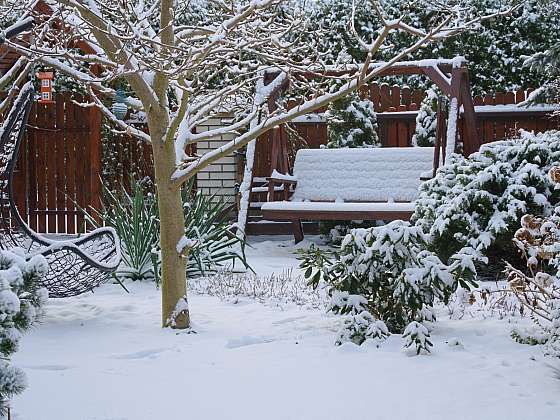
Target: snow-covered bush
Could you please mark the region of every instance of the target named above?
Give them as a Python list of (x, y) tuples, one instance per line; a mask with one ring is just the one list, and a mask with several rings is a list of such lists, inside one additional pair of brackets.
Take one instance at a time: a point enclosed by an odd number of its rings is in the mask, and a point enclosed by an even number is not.
[(406, 349), (414, 346), (417, 356), (421, 353), (430, 353), (430, 348), (434, 346), (429, 339), (430, 337), (429, 330), (423, 325), (418, 322), (413, 321), (406, 327), (403, 333), (403, 347)]
[[(382, 321), (387, 325), (389, 331), (401, 333), (410, 322), (435, 321), (431, 308), (436, 299), (446, 302), (459, 284), (468, 287), (473, 284), (474, 274), (474, 263), (478, 258), (473, 249), (466, 248), (453, 255), (444, 263), (434, 254), (427, 250), (429, 238), (418, 227), (402, 221), (393, 221), (387, 225), (365, 229), (354, 229), (345, 237), (339, 250), (335, 252), (321, 250), (312, 246), (309, 250), (300, 252), (301, 266), (305, 271), (304, 275), (315, 287), (323, 281), (329, 286), (332, 299), (330, 310), (335, 313), (347, 315), (357, 315), (367, 311), (371, 315), (371, 319)], [(370, 316), (364, 315), (355, 329), (362, 332)]]
[(26, 379), (23, 371), (9, 363), (11, 355), (17, 351), (22, 333), (29, 329), (40, 317), (48, 296), (46, 289), (38, 287), (39, 280), (48, 270), (47, 261), (41, 256), (35, 256), (30, 259), (26, 258), (22, 250), (16, 250), (9, 251), (0, 251), (0, 415), (3, 415), (7, 408), (8, 401), (14, 396), (22, 392), (26, 386)]
[(434, 88), (431, 88), (426, 91), (426, 95), (421, 104), (416, 119), (416, 127), (414, 136), (412, 138), (412, 144), (415, 146), (434, 146), (436, 138), (437, 118), (437, 108), (438, 94)]
[(346, 342), (352, 342), (358, 345), (360, 345), (367, 340), (371, 340), (376, 344), (385, 340), (388, 336), (390, 334), (385, 323), (382, 321), (376, 319), (366, 310), (365, 310), (353, 315), (347, 315), (344, 319), (342, 328), (338, 332), (335, 344), (340, 345)]
[(327, 145), (328, 148), (380, 147), (381, 145), (377, 132), (377, 117), (373, 107), (373, 103), (367, 99), (360, 99), (358, 95), (354, 93), (346, 96), (330, 104), (326, 114), (328, 140)]
[(442, 261), (446, 261), (455, 253), (465, 247), (470, 247), (490, 258), (491, 263), (500, 265), (503, 258), (507, 258), (516, 266), (521, 266), (521, 260), (510, 259), (515, 254), (512, 239), (522, 216), (527, 213), (538, 215), (548, 215), (560, 201), (560, 192), (548, 176), (548, 170), (560, 161), (560, 131), (538, 134), (522, 132), (521, 138), (482, 145), (480, 151), (467, 158), (455, 155), (438, 172), (435, 178), (426, 182), (421, 186), (413, 218), (417, 226), (430, 236), (430, 247)]

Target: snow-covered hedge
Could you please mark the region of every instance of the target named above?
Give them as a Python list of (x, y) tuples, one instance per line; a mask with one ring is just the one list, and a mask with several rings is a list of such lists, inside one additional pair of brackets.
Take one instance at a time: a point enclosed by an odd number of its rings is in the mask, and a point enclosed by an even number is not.
[(560, 161), (560, 132), (553, 131), (541, 134), (522, 132), (521, 138), (482, 145), (480, 151), (467, 158), (455, 155), (444, 167), (440, 168), (435, 178), (422, 184), (413, 218), (417, 226), (430, 236), (431, 247), (442, 261), (446, 261), (455, 253), (465, 247), (470, 247), (487, 256), (496, 263), (500, 263), (503, 256), (509, 259), (515, 254), (512, 239), (523, 214), (548, 215), (560, 201), (560, 191), (550, 179), (548, 173), (552, 166)]
[[(483, 22), (477, 30), (463, 33), (414, 52), (408, 59), (463, 56), (468, 60), (472, 85), (475, 94), (541, 86), (547, 78), (533, 68), (524, 65), (525, 57), (548, 49), (560, 40), (560, 1), (527, 0), (510, 16), (499, 17)], [(351, 17), (352, 0), (320, 0), (309, 3), (311, 24), (328, 30), (326, 36), (322, 36), (318, 46), (331, 63), (354, 61), (363, 62), (367, 52), (359, 47), (348, 28)], [(407, 1), (399, 0), (381, 0), (389, 19), (400, 19), (416, 27), (426, 28), (441, 17), (434, 2), (430, 0)], [(364, 39), (372, 39), (379, 27), (379, 21), (368, 0), (358, 0), (354, 26)], [(472, 18), (477, 10), (482, 14), (490, 14), (511, 6), (511, 0), (462, 0), (452, 3), (462, 10), (465, 20)], [(389, 38), (394, 47), (380, 53), (376, 59), (385, 60), (392, 54), (410, 43), (412, 35), (397, 32)], [(309, 36), (312, 41), (314, 31), (310, 29)], [(414, 79), (407, 78), (409, 83), (418, 83)]]
[(6, 405), (10, 398), (23, 391), (26, 385), (25, 375), (22, 370), (10, 364), (10, 356), (18, 350), (18, 344), (23, 332), (31, 327), (36, 320), (42, 315), (42, 308), (46, 301), (48, 296), (46, 289), (37, 287), (38, 279), (48, 271), (47, 261), (41, 256), (36, 256), (27, 260), (22, 250), (0, 251), (0, 416), (7, 409)]
[[(451, 257), (449, 264), (445, 264), (434, 254), (428, 251), (428, 238), (420, 228), (403, 221), (393, 221), (387, 225), (365, 229), (354, 229), (344, 239), (339, 250), (333, 253), (312, 247), (307, 251), (301, 252), (301, 266), (305, 271), (305, 275), (315, 287), (323, 281), (328, 285), (332, 299), (330, 309), (335, 313), (349, 316), (342, 331), (339, 335), (338, 342), (350, 340), (360, 344), (368, 338), (382, 339), (387, 329), (394, 333), (402, 333), (411, 322), (435, 321), (432, 306), (436, 299), (446, 302), (459, 283), (468, 287), (474, 277), (474, 262), (477, 258), (475, 251), (467, 247)], [(420, 339), (419, 344), (426, 345), (425, 341)], [(379, 321), (387, 325), (385, 330)]]

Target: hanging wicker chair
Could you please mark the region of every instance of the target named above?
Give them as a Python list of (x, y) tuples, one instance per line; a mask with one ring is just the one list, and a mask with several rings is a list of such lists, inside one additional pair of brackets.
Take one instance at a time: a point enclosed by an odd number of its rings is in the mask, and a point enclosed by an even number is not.
[(67, 240), (58, 240), (33, 232), (21, 216), (14, 201), (13, 176), (23, 136), (34, 97), (34, 90), (30, 81), (21, 90), (13, 106), (0, 129), (0, 249), (22, 248), (31, 255), (42, 254), (49, 262), (49, 271), (42, 281), (43, 286), (47, 288), (51, 297), (65, 297), (78, 295), (91, 290), (110, 279), (121, 261), (120, 246), (119, 240), (113, 228), (104, 227), (78, 237)]

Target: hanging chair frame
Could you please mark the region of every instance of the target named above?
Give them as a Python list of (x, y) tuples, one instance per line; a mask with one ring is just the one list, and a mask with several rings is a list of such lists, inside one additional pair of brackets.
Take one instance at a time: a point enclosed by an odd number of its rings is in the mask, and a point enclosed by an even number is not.
[(48, 289), (51, 297), (65, 297), (77, 295), (90, 291), (101, 284), (108, 281), (115, 272), (121, 261), (121, 250), (119, 238), (113, 228), (103, 227), (86, 234), (65, 240), (39, 234), (31, 229), (21, 216), (14, 199), (14, 174), (27, 122), (35, 95), (32, 83), (28, 82), (21, 90), (3, 124), (0, 139), (0, 249), (22, 248), (29, 255), (43, 255), (49, 263), (49, 271), (40, 283)]

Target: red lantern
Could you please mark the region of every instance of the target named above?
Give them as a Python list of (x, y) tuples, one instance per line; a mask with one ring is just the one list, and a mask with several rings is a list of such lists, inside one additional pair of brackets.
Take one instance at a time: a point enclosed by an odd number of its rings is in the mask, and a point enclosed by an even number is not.
[(41, 85), (40, 90), (40, 98), (38, 102), (41, 104), (50, 104), (54, 103), (53, 98), (52, 86), (54, 78), (54, 72), (38, 72), (37, 77), (40, 81)]

